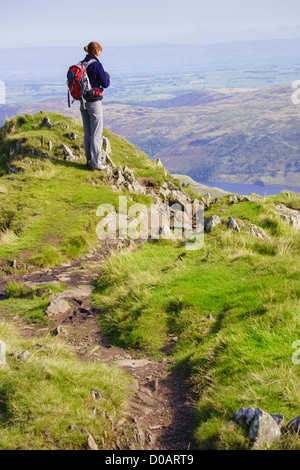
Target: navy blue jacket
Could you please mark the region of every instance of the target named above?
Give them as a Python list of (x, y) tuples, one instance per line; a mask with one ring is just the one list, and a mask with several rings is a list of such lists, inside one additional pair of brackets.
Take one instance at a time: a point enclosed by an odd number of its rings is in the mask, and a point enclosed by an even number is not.
[[(90, 64), (87, 69), (87, 72), (92, 88), (108, 88), (110, 84), (110, 79), (106, 76), (105, 72), (101, 63), (95, 56), (87, 54), (84, 60), (84, 61), (88, 61), (92, 59), (96, 59), (96, 61)], [(99, 99), (97, 96), (90, 101), (95, 101)]]

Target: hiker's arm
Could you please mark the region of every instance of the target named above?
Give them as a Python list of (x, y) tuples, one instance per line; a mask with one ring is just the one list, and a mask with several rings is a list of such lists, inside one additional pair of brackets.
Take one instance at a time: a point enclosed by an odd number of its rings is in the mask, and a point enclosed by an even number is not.
[(109, 74), (106, 74), (101, 63), (98, 63), (97, 70), (97, 77), (101, 87), (106, 88), (108, 88), (110, 84), (110, 78)]

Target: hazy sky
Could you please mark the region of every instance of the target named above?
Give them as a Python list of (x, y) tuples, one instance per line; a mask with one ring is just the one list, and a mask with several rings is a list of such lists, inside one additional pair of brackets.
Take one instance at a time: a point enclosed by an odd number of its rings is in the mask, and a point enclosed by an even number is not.
[(150, 0), (94, 0), (90, 2), (82, 0), (51, 0), (47, 2), (39, 0), (0, 0), (0, 22), (0, 48), (35, 46), (80, 46), (94, 39), (104, 45), (134, 45), (152, 43), (203, 43), (242, 40), (300, 37), (300, 0)]

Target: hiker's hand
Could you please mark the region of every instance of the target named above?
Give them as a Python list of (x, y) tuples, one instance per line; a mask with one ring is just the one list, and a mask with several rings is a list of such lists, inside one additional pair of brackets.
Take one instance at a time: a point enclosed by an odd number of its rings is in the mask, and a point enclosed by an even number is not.
[(106, 77), (110, 79), (110, 74), (107, 72), (105, 72)]

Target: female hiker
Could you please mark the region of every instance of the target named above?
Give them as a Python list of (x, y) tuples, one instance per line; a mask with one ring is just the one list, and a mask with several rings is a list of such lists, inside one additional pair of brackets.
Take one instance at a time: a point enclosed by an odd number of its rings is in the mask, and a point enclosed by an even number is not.
[(108, 88), (110, 84), (110, 76), (108, 72), (105, 72), (101, 63), (98, 59), (102, 50), (101, 45), (96, 42), (90, 42), (84, 49), (87, 53), (83, 62), (87, 69), (87, 73), (92, 90), (88, 94), (86, 100), (82, 99), (80, 107), (84, 129), (84, 143), (87, 162), (87, 168), (93, 170), (103, 170), (107, 168), (102, 161), (101, 155), (103, 126), (102, 95), (103, 88)]

